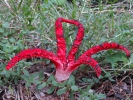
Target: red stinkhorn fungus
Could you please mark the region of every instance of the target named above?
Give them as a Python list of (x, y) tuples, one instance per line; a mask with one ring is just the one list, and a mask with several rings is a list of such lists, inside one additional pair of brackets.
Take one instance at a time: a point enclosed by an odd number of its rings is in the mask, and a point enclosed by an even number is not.
[[(94, 54), (102, 50), (113, 49), (117, 49), (125, 51), (127, 56), (129, 57), (130, 55), (130, 53), (128, 49), (123, 46), (116, 43), (111, 42), (111, 43), (106, 42), (100, 45), (96, 46), (93, 47), (86, 51), (77, 59), (75, 59), (75, 55), (79, 47), (82, 42), (82, 41), (84, 34), (84, 29), (83, 25), (79, 22), (75, 20), (70, 20), (62, 18), (58, 18), (55, 23), (55, 29), (57, 44), (57, 55), (52, 52), (45, 50), (37, 48), (33, 49), (29, 49), (21, 51), (21, 52), (11, 59), (9, 63), (7, 64), (6, 69), (8, 70), (14, 66), (15, 66), (15, 64), (21, 60), (28, 58), (35, 57), (39, 57), (46, 58), (50, 60), (54, 63), (56, 70), (55, 77), (58, 82), (60, 82), (68, 79), (71, 73), (76, 69), (82, 64), (86, 64), (92, 66), (96, 72), (97, 76), (100, 76), (101, 72), (100, 66), (99, 66), (97, 61), (90, 57)], [(76, 25), (78, 27), (78, 31), (77, 34), (76, 39), (75, 39), (70, 51), (69, 52), (67, 57), (66, 52), (66, 42), (64, 38), (62, 23), (63, 22), (64, 22)]]

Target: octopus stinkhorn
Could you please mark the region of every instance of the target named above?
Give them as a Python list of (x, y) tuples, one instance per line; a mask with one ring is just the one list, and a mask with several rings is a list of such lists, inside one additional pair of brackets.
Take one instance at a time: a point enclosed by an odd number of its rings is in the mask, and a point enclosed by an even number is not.
[[(95, 46), (91, 48), (86, 51), (77, 59), (75, 57), (76, 52), (77, 52), (79, 47), (82, 42), (83, 36), (84, 38), (84, 28), (82, 24), (79, 21), (75, 20), (70, 20), (63, 18), (57, 18), (56, 22), (55, 23), (55, 31), (57, 43), (57, 53), (54, 53), (40, 48), (28, 49), (24, 50), (19, 53), (14, 57), (10, 60), (6, 67), (7, 71), (8, 70), (14, 66), (17, 65), (15, 64), (21, 60), (33, 57), (38, 57), (45, 58), (50, 60), (54, 63), (56, 70), (55, 77), (58, 82), (60, 82), (68, 79), (71, 73), (76, 69), (82, 64), (86, 64), (92, 66), (94, 69), (98, 77), (100, 76), (101, 72), (100, 66), (99, 65), (97, 61), (91, 57), (94, 54), (100, 51), (110, 49), (116, 49), (121, 50), (125, 52), (127, 57), (131, 56), (129, 50), (125, 47), (119, 44), (112, 42), (106, 42), (97, 46)], [(62, 22), (64, 22), (76, 25), (78, 29), (78, 31), (76, 37), (72, 46), (69, 52), (68, 51), (68, 55), (66, 55), (66, 42), (64, 37), (63, 30)]]

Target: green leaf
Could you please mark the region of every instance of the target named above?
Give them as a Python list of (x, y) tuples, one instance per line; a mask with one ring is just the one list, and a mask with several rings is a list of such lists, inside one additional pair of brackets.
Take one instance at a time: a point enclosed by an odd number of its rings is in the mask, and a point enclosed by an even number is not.
[(73, 91), (70, 91), (70, 100), (74, 100), (74, 96)]
[[(85, 91), (88, 91), (90, 90), (94, 83), (93, 81), (90, 85), (88, 85)], [(89, 93), (90, 92), (88, 92), (88, 93)]]
[(78, 91), (79, 87), (78, 89), (78, 86), (74, 85), (70, 87), (72, 88), (71, 89), (74, 91)]
[(17, 12), (16, 3), (15, 5), (14, 0), (10, 0), (10, 1), (12, 5), (13, 10), (16, 14)]
[(85, 100), (91, 100), (89, 97), (85, 96), (84, 99)]
[(129, 59), (132, 64), (133, 62), (133, 55), (132, 53), (130, 58), (131, 59)]
[(21, 0), (18, 5), (18, 11), (20, 9), (22, 4), (23, 0)]
[(37, 84), (41, 84), (41, 81), (37, 80), (33, 79), (35, 80), (30, 81), (33, 83), (39, 85)]
[(46, 82), (43, 83), (37, 86), (37, 90), (38, 88), (39, 90), (43, 88), (47, 85)]
[(96, 94), (97, 99), (100, 100), (106, 98), (106, 95), (104, 94)]
[(16, 41), (13, 37), (8, 40), (13, 43)]
[(38, 76), (38, 72), (34, 73), (33, 73), (29, 76), (33, 79), (34, 79)]
[(67, 88), (65, 87), (61, 89), (60, 88), (57, 92), (57, 95), (60, 95), (66, 92)]
[(92, 83), (93, 81), (93, 79), (89, 79), (91, 78), (87, 79), (88, 82)]
[(109, 79), (111, 82), (115, 82), (115, 80), (113, 78), (109, 77)]
[[(111, 63), (112, 69), (115, 69), (115, 66), (117, 66), (117, 62), (120, 61), (124, 61), (121, 59), (123, 55), (123, 53), (119, 52), (120, 53), (115, 53), (114, 55), (113, 51), (110, 50), (110, 52), (108, 50), (108, 53), (110, 53), (109, 56), (106, 56), (106, 60), (105, 58), (106, 62), (107, 62)], [(112, 55), (112, 53), (113, 53), (113, 54)]]
[(5, 75), (7, 77), (11, 76), (10, 75), (9, 71), (3, 70), (0, 74), (3, 75)]
[(77, 10), (75, 6), (72, 12), (72, 18), (76, 18), (76, 14)]
[(13, 49), (13, 51), (18, 49), (20, 47), (16, 46), (13, 46), (12, 51)]
[(28, 82), (27, 81), (26, 86), (27, 88), (32, 84)]
[(5, 52), (4, 51), (0, 51), (0, 54), (4, 54)]
[(39, 80), (44, 80), (45, 76), (44, 78), (43, 70), (42, 69), (39, 73)]
[(62, 5), (66, 3), (66, 0), (56, 0), (58, 5)]
[(9, 28), (10, 25), (9, 22), (4, 22), (2, 25), (2, 27), (7, 28)]
[(0, 85), (3, 85), (4, 83), (1, 79), (0, 81)]
[(75, 85), (75, 79), (73, 75), (70, 75), (68, 82), (68, 85), (73, 86), (71, 85)]
[(48, 3), (49, 0), (44, 0), (44, 2)]
[[(125, 64), (128, 63), (129, 60), (131, 60), (126, 57), (122, 56), (122, 59)], [(131, 57), (130, 56), (130, 58), (131, 58)]]
[(21, 75), (21, 79), (22, 77), (25, 81), (29, 81), (29, 77), (25, 75)]
[(3, 33), (4, 31), (4, 29), (2, 28), (0, 28), (0, 32)]
[(58, 82), (54, 81), (52, 81), (52, 84), (55, 86), (59, 86), (60, 84)]
[(68, 84), (68, 80), (64, 81), (64, 82), (59, 84), (58, 87), (66, 87), (64, 86)]
[(31, 14), (31, 11), (30, 10), (26, 10), (24, 14), (25, 14), (26, 18), (27, 17)]
[(37, 28), (29, 24), (27, 27), (30, 31), (33, 30), (35, 30)]
[(99, 81), (99, 79), (95, 77), (92, 77), (95, 83), (98, 83)]
[(50, 75), (50, 76), (47, 81), (49, 81), (47, 82), (55, 81), (55, 77), (52, 75)]
[(24, 69), (23, 68), (24, 75), (29, 76), (30, 76), (28, 71)]
[(55, 86), (53, 86), (46, 92), (49, 94), (50, 94), (55, 90)]

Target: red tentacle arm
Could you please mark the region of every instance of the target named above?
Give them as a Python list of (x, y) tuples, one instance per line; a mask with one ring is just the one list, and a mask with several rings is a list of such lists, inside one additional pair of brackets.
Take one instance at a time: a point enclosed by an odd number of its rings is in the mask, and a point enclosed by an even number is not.
[(82, 56), (86, 56), (86, 55), (90, 57), (94, 54), (100, 51), (110, 49), (116, 49), (121, 50), (125, 52), (127, 57), (130, 57), (130, 51), (125, 47), (119, 44), (113, 42), (109, 43), (110, 42), (106, 42), (97, 46), (94, 46), (88, 50), (84, 52), (81, 56), (82, 58)]
[(6, 69), (8, 70), (14, 66), (16, 65), (16, 63), (24, 59), (34, 57), (40, 57), (48, 59), (52, 61), (55, 65), (57, 69), (62, 69), (63, 65), (61, 65), (61, 63), (59, 59), (58, 59), (54, 53), (41, 49), (37, 48), (33, 49), (30, 49), (24, 50), (19, 53), (14, 57), (13, 56), (12, 60), (9, 60), (11, 61), (7, 64)]
[(71, 61), (73, 61), (75, 56), (75, 54), (77, 51), (79, 47), (82, 42), (82, 41), (84, 34), (84, 29), (83, 25), (79, 22), (75, 20), (70, 20), (62, 18), (58, 18), (56, 21), (55, 25), (56, 27), (56, 33), (57, 45), (58, 49), (57, 54), (59, 58), (60, 56), (60, 59), (64, 61), (66, 56), (66, 44), (63, 34), (63, 30), (61, 22), (64, 22), (76, 25), (78, 27), (78, 31), (77, 34), (76, 39), (75, 39), (70, 51), (69, 50), (68, 59), (66, 60)]
[(95, 71), (97, 75), (97, 77), (99, 77), (101, 73), (101, 70), (99, 65), (97, 61), (90, 57), (84, 56), (85, 57), (81, 57), (74, 62), (69, 65), (71, 67), (69, 67), (65, 70), (72, 73), (75, 69), (76, 69), (82, 64), (86, 64), (92, 67)]
[(62, 18), (58, 18), (55, 23), (55, 31), (56, 35), (57, 47), (57, 56), (60, 58), (58, 59), (62, 59), (60, 60), (64, 63), (66, 63), (66, 42), (64, 38), (63, 29), (62, 22)]

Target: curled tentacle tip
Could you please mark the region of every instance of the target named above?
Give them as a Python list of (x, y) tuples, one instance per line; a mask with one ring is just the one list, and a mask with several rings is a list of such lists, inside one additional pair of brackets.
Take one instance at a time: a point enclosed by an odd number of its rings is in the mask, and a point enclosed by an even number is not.
[(100, 77), (101, 73), (101, 71), (97, 71), (99, 72), (96, 72), (97, 77)]
[(129, 50), (127, 48), (126, 54), (127, 58), (130, 58), (131, 54)]
[(131, 55), (130, 53), (125, 55), (127, 56), (128, 60), (129, 59)]
[(129, 50), (129, 54), (128, 52), (127, 57), (130, 57), (131, 56), (131, 52)]
[(101, 73), (99, 73), (98, 72), (97, 77), (100, 77)]

